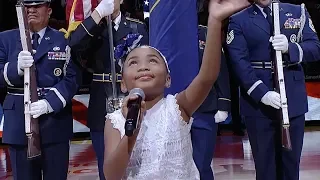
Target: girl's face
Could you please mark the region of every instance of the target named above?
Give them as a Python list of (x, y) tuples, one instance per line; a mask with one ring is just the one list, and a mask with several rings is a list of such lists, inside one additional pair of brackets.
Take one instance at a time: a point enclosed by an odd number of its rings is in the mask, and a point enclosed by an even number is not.
[(159, 53), (155, 50), (149, 47), (144, 46), (135, 49), (129, 53), (123, 65), (123, 74), (121, 86), (123, 92), (127, 92), (134, 88), (141, 88), (147, 96), (145, 97), (152, 96), (157, 96), (161, 95), (164, 91), (165, 87), (169, 87), (171, 82), (166, 65), (163, 59)]

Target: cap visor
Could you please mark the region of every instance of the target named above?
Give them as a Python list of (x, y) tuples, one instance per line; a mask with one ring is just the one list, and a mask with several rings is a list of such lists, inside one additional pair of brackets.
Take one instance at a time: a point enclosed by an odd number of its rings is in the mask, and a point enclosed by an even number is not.
[(44, 4), (49, 2), (47, 2), (43, 1), (45, 2), (25, 2), (24, 5), (30, 6), (34, 6)]

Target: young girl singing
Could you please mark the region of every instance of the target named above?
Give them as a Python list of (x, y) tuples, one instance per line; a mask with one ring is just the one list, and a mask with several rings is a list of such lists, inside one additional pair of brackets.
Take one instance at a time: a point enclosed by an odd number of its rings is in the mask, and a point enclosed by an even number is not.
[(130, 52), (123, 63), (121, 90), (127, 92), (134, 88), (140, 88), (144, 91), (145, 99), (142, 103), (140, 125), (132, 137), (125, 136), (125, 118), (128, 112), (127, 105), (128, 101), (138, 97), (135, 95), (130, 95), (125, 98), (122, 105), (122, 109), (114, 112), (106, 116), (105, 134), (105, 154), (104, 171), (105, 175), (108, 180), (132, 179), (137, 180), (200, 180), (198, 171), (193, 160), (191, 139), (190, 134), (190, 129), (192, 122), (191, 116), (202, 103), (204, 101), (218, 76), (220, 65), (221, 41), (221, 22), (227, 17), (249, 5), (248, 0), (211, 0), (209, 7), (208, 30), (205, 50), (201, 67), (199, 73), (188, 87), (183, 91), (175, 95), (168, 95), (164, 98), (164, 90), (171, 85), (168, 65), (164, 56), (155, 48), (148, 46), (143, 46), (136, 48)]

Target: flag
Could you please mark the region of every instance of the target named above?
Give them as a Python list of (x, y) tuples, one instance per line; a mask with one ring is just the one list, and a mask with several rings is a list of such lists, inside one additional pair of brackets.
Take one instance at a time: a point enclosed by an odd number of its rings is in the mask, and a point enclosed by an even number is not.
[(149, 18), (150, 15), (149, 10), (149, 2), (150, 4), (149, 0), (144, 0), (143, 8), (144, 18), (144, 19)]
[(149, 21), (150, 33), (149, 37), (150, 45), (160, 50), (167, 59), (170, 71), (171, 79), (172, 83), (170, 88), (166, 89), (165, 94), (173, 94), (178, 93), (186, 89), (198, 73), (199, 69), (198, 40), (197, 10), (197, 0), (150, 0), (150, 17)]
[(320, 82), (314, 81), (307, 81), (306, 84), (307, 95), (308, 101), (308, 107), (309, 111), (305, 114), (305, 117), (306, 121), (315, 120), (320, 120), (320, 94), (319, 90), (320, 86)]
[(66, 5), (66, 19), (68, 27), (67, 30), (63, 29), (62, 29), (59, 31), (65, 32), (65, 37), (68, 38), (71, 32), (75, 30), (79, 24), (88, 17), (89, 17), (95, 8), (98, 4), (98, 0), (67, 0)]

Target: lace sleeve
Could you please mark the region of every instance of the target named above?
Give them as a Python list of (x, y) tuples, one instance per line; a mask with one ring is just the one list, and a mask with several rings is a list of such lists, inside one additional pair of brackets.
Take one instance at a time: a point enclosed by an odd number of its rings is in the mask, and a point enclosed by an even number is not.
[(167, 94), (167, 105), (169, 108), (171, 113), (171, 117), (172, 117), (176, 116), (179, 120), (179, 124), (182, 129), (186, 130), (186, 132), (189, 132), (191, 130), (191, 126), (193, 122), (193, 118), (191, 117), (188, 124), (186, 121), (184, 121), (181, 115), (180, 107), (179, 106), (176, 98), (177, 94), (173, 95), (175, 96), (169, 94), (168, 96)]
[(126, 121), (121, 112), (121, 110), (118, 110), (114, 112), (106, 115), (106, 120), (110, 120), (112, 125), (114, 129), (117, 129), (120, 133), (122, 139), (125, 133), (125, 128), (124, 130), (125, 122)]

